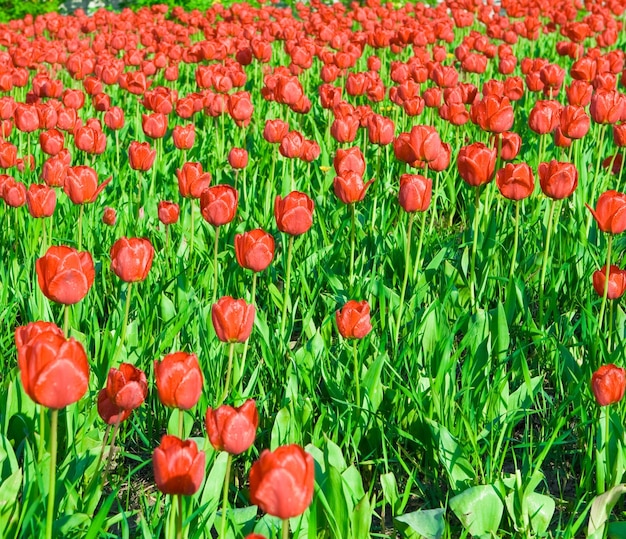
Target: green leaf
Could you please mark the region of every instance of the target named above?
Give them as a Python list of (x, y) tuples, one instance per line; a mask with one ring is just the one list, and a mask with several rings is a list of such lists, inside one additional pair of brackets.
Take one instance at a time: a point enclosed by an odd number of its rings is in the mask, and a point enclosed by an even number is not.
[(20, 469), (18, 469), (8, 477), (0, 486), (0, 529), (4, 531), (8, 530), (12, 515), (14, 511), (19, 508), (18, 497), (22, 481), (22, 473)]
[(445, 527), (444, 516), (446, 511), (442, 508), (429, 510), (420, 510), (399, 516), (394, 519), (396, 527), (400, 532), (403, 537), (408, 538), (421, 537), (428, 539), (440, 539), (444, 533)]
[(326, 440), (325, 453), (325, 458), (328, 465), (336, 468), (339, 473), (341, 473), (348, 467), (342, 453), (341, 448), (331, 440), (327, 438)]
[(371, 504), (367, 495), (365, 495), (358, 503), (350, 516), (350, 519), (352, 527), (352, 533), (350, 537), (356, 539), (369, 539), (370, 535), (370, 530), (372, 519), (372, 509)]
[(383, 386), (381, 382), (381, 376), (382, 370), (387, 360), (387, 354), (385, 353), (380, 355), (368, 369), (363, 380), (363, 387), (365, 388), (367, 396), (369, 397), (365, 404), (366, 408), (375, 413), (378, 409), (383, 399)]
[(526, 500), (531, 526), (534, 532), (538, 534), (542, 534), (546, 532), (555, 510), (555, 500), (549, 496), (533, 492), (527, 496)]
[(495, 314), (492, 314), (491, 325), (491, 332), (493, 340), (492, 345), (492, 351), (496, 359), (503, 361), (507, 358), (510, 341), (510, 337), (505, 310), (501, 302), (498, 302)]
[(449, 502), (449, 507), (455, 514), (469, 533), (476, 536), (481, 536), (491, 534), (496, 534), (499, 527), (503, 512), (504, 506), (496, 488), (492, 485), (480, 485), (468, 489), (453, 498)]
[(598, 539), (603, 538), (605, 526), (613, 508), (622, 494), (626, 493), (626, 485), (619, 484), (601, 495), (597, 496), (593, 499), (589, 519), (587, 535), (589, 539)]
[(382, 488), (383, 494), (384, 499), (386, 503), (390, 505), (393, 511), (395, 512), (395, 504), (398, 499), (398, 495), (397, 482), (395, 476), (392, 472), (380, 475), (380, 480)]
[(459, 445), (457, 441), (447, 429), (433, 421), (427, 420), (434, 436), (437, 441), (439, 459), (449, 476), (452, 488), (457, 492), (467, 488), (476, 476), (475, 472), (467, 459), (463, 450)]

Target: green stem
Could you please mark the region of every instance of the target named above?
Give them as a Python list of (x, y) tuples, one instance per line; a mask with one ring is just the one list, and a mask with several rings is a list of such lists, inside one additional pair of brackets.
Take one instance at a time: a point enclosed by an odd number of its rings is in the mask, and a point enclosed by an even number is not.
[(84, 210), (84, 204), (80, 204), (79, 214), (77, 226), (78, 228), (78, 250), (79, 252), (82, 248), (82, 225)]
[(358, 339), (353, 339), (353, 359), (354, 375), (355, 385), (356, 403), (357, 407), (361, 407), (360, 384), (360, 372), (358, 359), (357, 348)]
[(601, 409), (601, 416), (605, 415), (604, 430), (600, 421), (597, 429), (599, 430), (596, 441), (596, 492), (599, 495), (605, 492), (605, 476), (607, 469), (607, 447), (608, 435), (607, 431), (608, 427), (608, 406), (603, 406)]
[(183, 437), (184, 417), (184, 410), (179, 408), (178, 432), (178, 436), (181, 440)]
[[(236, 383), (242, 380), (244, 371), (245, 371), (245, 366), (250, 340), (248, 339), (244, 342), (244, 347), (240, 366), (238, 370), (238, 380), (234, 383)], [(255, 305), (256, 292), (257, 278), (257, 272), (254, 272), (252, 282), (251, 301), (251, 305)]]
[(64, 315), (63, 332), (65, 337), (67, 338), (70, 326), (69, 321), (69, 312), (70, 306), (65, 304), (64, 309)]
[(190, 218), (191, 224), (191, 233), (190, 244), (189, 259), (192, 260), (194, 247), (195, 232), (194, 211), (193, 199), (191, 197), (190, 200), (190, 206), (191, 220)]
[(212, 303), (214, 303), (217, 296), (217, 291), (219, 284), (219, 278), (218, 257), (219, 235), (220, 227), (218, 226), (215, 231), (214, 243), (213, 256), (213, 297)]
[(509, 281), (511, 281), (513, 277), (515, 269), (518, 248), (519, 238), (519, 228), (520, 206), (520, 201), (515, 201), (515, 220), (514, 239), (513, 250), (511, 260), (511, 265), (509, 275)]
[(95, 468), (94, 474), (85, 492), (87, 493), (91, 493), (95, 485), (96, 481), (100, 476), (99, 469), (103, 459), (104, 452), (106, 448), (106, 444), (108, 440), (111, 428), (111, 424), (107, 424), (106, 430), (104, 435), (100, 453)]
[(40, 462), (41, 461), (45, 447), (44, 446), (44, 438), (46, 418), (45, 414), (46, 410), (44, 406), (40, 405), (40, 434), (38, 452)]
[(421, 265), (421, 256), (425, 232), (426, 216), (426, 212), (422, 212), (421, 218), (420, 229), (417, 252), (415, 259), (415, 262), (413, 270), (413, 282), (417, 277), (417, 273)]
[(217, 404), (218, 407), (224, 402), (228, 394), (229, 390), (230, 382), (233, 360), (235, 342), (229, 343), (228, 362), (226, 375), (223, 392), (220, 398), (220, 400)]
[(476, 290), (475, 292), (476, 285), (475, 281), (476, 279), (475, 274), (478, 233), (478, 229), (480, 220), (480, 197), (481, 187), (477, 187), (475, 193), (475, 207), (473, 228), (472, 249), (471, 254), (470, 277), (470, 295), (472, 311), (475, 313), (477, 308), (476, 301)]
[(613, 235), (609, 233), (608, 239), (607, 256), (606, 261), (605, 280), (602, 300), (601, 307), (598, 320), (598, 331), (602, 331), (602, 327), (608, 294), (610, 272), (610, 268), (612, 249), (612, 245)]
[(618, 178), (616, 191), (620, 192), (621, 184), (621, 180), (623, 173), (626, 161), (626, 149), (625, 147), (622, 153), (622, 159), (620, 167)]
[(283, 519), (282, 524), (282, 539), (289, 539), (289, 520), (287, 519)]
[(281, 324), (280, 337), (286, 339), (285, 330), (287, 314), (287, 306), (289, 302), (289, 296), (290, 282), (291, 270), (292, 256), (294, 240), (294, 236), (290, 236), (288, 246), (286, 268), (286, 275), (284, 287), (283, 307), (282, 309)]
[(351, 222), (350, 250), (350, 263), (349, 284), (352, 289), (354, 279), (354, 265), (355, 243), (355, 230), (356, 226), (355, 221), (355, 209), (354, 204), (350, 204)]
[(114, 446), (116, 439), (117, 434), (119, 430), (120, 424), (119, 417), (118, 415), (118, 420), (114, 425), (111, 441), (109, 449), (109, 453), (107, 459), (103, 472), (103, 485), (106, 481), (106, 478), (111, 464), (114, 452)]
[(399, 305), (398, 310), (398, 315), (394, 340), (394, 346), (397, 346), (400, 330), (404, 304), (406, 290), (410, 268), (411, 234), (415, 213), (409, 213), (409, 220), (406, 239), (405, 252), (405, 265)]
[(225, 539), (226, 535), (227, 510), (228, 506), (228, 496), (232, 463), (232, 454), (228, 453), (226, 468), (226, 473), (224, 479), (222, 497), (222, 513), (221, 518), (220, 531), (218, 539)]
[(539, 298), (539, 322), (542, 329), (544, 326), (544, 306), (543, 304), (544, 288), (546, 272), (550, 251), (550, 246), (552, 231), (553, 219), (556, 203), (552, 198), (549, 201), (550, 206), (545, 243), (545, 247), (543, 257), (540, 277)]
[(51, 417), (50, 440), (50, 462), (49, 485), (46, 526), (46, 539), (52, 539), (52, 532), (54, 517), (55, 494), (56, 480), (57, 441), (58, 417), (58, 410), (53, 408), (50, 412)]
[[(127, 287), (126, 294), (126, 300), (124, 316), (123, 322), (121, 330), (120, 342), (119, 346), (117, 350), (119, 351), (123, 348), (126, 336), (130, 307), (132, 288), (132, 284), (133, 283), (129, 282)], [(114, 355), (117, 356), (117, 353)]]
[(183, 495), (179, 494), (174, 496), (178, 503), (178, 507), (176, 523), (176, 535), (177, 539), (183, 539), (183, 532), (182, 534), (183, 527), (183, 509), (182, 496)]

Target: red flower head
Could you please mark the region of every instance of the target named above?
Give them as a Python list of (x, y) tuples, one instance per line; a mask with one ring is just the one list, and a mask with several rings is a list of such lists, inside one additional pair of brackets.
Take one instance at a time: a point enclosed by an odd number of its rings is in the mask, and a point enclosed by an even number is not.
[(618, 234), (626, 230), (626, 194), (617, 192), (612, 189), (601, 194), (597, 202), (595, 211), (586, 203), (587, 208), (591, 211), (600, 229), (604, 232), (612, 234)]
[(133, 410), (138, 407), (144, 402), (148, 391), (145, 373), (141, 370), (128, 363), (122, 363), (118, 369), (111, 368), (108, 375), (106, 387), (106, 392), (109, 399), (115, 406), (122, 410)]
[(31, 184), (26, 194), (26, 200), (29, 212), (34, 218), (39, 218), (48, 217), (52, 215), (56, 206), (56, 194), (54, 190), (46, 185), (36, 184)]
[(177, 126), (173, 129), (172, 134), (173, 141), (176, 148), (181, 149), (190, 149), (193, 147), (195, 140), (195, 124), (190, 124), (186, 126)]
[(277, 225), (280, 231), (295, 236), (305, 233), (311, 228), (313, 219), (314, 203), (306, 194), (297, 191), (293, 191), (284, 198), (277, 196), (275, 200), (274, 214)]
[(42, 131), (39, 135), (39, 141), (42, 151), (47, 154), (53, 156), (58, 154), (64, 148), (64, 137), (62, 133), (56, 129), (51, 129), (46, 131)]
[(571, 139), (579, 139), (585, 136), (589, 130), (590, 125), (590, 121), (589, 117), (582, 106), (576, 106), (568, 105), (561, 110), (560, 121), (561, 132), (567, 137)]
[(97, 407), (98, 413), (104, 422), (109, 425), (123, 422), (131, 415), (132, 411), (131, 409), (125, 410), (117, 406), (109, 397), (106, 388), (102, 388), (98, 394)]
[(124, 126), (125, 120), (123, 109), (117, 106), (109, 107), (104, 116), (104, 122), (107, 127), (112, 130), (119, 130)]
[(229, 152), (228, 157), (228, 161), (231, 167), (235, 169), (243, 169), (247, 166), (248, 162), (248, 152), (243, 148), (232, 148)]
[(504, 197), (513, 200), (517, 201), (530, 196), (534, 189), (534, 175), (530, 166), (525, 163), (519, 163), (515, 164), (509, 163), (504, 168), (497, 171), (496, 178), (496, 183), (499, 190)]
[(432, 180), (420, 175), (408, 174), (404, 174), (400, 177), (399, 202), (402, 208), (407, 212), (426, 211), (430, 205), (432, 194)]
[(299, 158), (302, 154), (303, 147), (305, 139), (301, 133), (297, 131), (290, 131), (281, 139), (279, 146), (279, 151), (281, 155), (287, 158)]
[(514, 121), (514, 113), (508, 97), (502, 97), (494, 95), (489, 95), (478, 101), (473, 104), (470, 109), (470, 115), (473, 122), (481, 127), (485, 131), (500, 133), (510, 130)]
[(2, 197), (6, 203), (8, 205), (15, 208), (23, 206), (26, 202), (27, 191), (24, 184), (15, 180), (12, 176), (4, 175), (0, 176), (2, 180), (0, 183)]
[(74, 142), (77, 149), (93, 154), (102, 154), (106, 148), (106, 136), (96, 123), (96, 127), (92, 127), (88, 125), (80, 127), (74, 132)]
[(68, 246), (51, 246), (44, 255), (36, 261), (36, 270), (39, 286), (46, 297), (55, 302), (67, 305), (74, 304), (83, 299), (94, 282), (95, 272), (92, 258), (89, 252), (79, 252)]
[(255, 310), (254, 305), (248, 304), (242, 299), (236, 300), (229, 296), (226, 296), (219, 299), (212, 307), (212, 319), (213, 325), (219, 340), (223, 342), (245, 342), (250, 336), (253, 326), (255, 314)]
[(274, 257), (275, 243), (273, 236), (261, 229), (256, 229), (251, 231), (235, 235), (235, 251), (237, 262), (244, 268), (257, 272), (262, 271), (268, 267)]
[[(621, 270), (617, 265), (611, 265), (609, 271), (609, 281), (607, 294), (607, 298), (612, 300), (620, 298), (626, 290), (626, 270)], [(593, 287), (599, 296), (603, 297), (606, 280), (606, 266), (603, 266), (601, 270), (595, 271), (593, 275)]]
[(203, 173), (203, 168), (200, 162), (188, 162), (183, 165), (182, 169), (177, 169), (176, 173), (178, 181), (180, 195), (186, 198), (200, 198), (203, 191), (209, 187), (211, 180), (211, 173)]
[(330, 131), (331, 135), (337, 142), (342, 143), (353, 142), (356, 137), (357, 131), (360, 125), (359, 118), (355, 115), (347, 115), (335, 119), (331, 125)]
[(313, 496), (315, 470), (313, 457), (304, 451), (300, 446), (294, 444), (278, 447), (273, 453), (266, 449), (262, 452), (259, 460), (255, 462), (250, 470), (250, 499), (252, 503), (260, 507), (264, 512), (282, 519), (288, 519), (302, 514), (310, 504)]
[(15, 109), (14, 114), (15, 125), (18, 130), (29, 133), (36, 130), (40, 127), (38, 111), (34, 106), (21, 103), (18, 103)]
[(347, 149), (338, 148), (333, 161), (334, 167), (337, 174), (340, 175), (350, 171), (362, 176), (365, 172), (366, 166), (364, 157), (362, 152), (358, 145)]
[(166, 133), (168, 125), (167, 116), (161, 113), (153, 113), (149, 115), (142, 114), (142, 127), (146, 136), (155, 139), (164, 137)]
[(174, 436), (164, 435), (159, 446), (153, 451), (153, 465), (155, 481), (158, 489), (165, 494), (191, 495), (198, 491), (204, 479), (205, 471), (205, 453), (198, 450), (196, 443), (192, 440), (183, 441)]
[(601, 366), (592, 376), (591, 385), (592, 391), (599, 406), (606, 406), (613, 403), (619, 402), (623, 397), (626, 387), (626, 371), (622, 368), (612, 364)]
[(238, 455), (249, 449), (255, 440), (259, 419), (256, 403), (253, 399), (248, 399), (242, 406), (235, 408), (227, 405), (223, 405), (216, 409), (208, 408), (206, 412), (205, 423), (210, 442), (216, 450), (225, 451), (233, 455)]
[(17, 161), (17, 147), (9, 142), (0, 142), (0, 168), (10, 168), (16, 165)]
[(158, 217), (161, 222), (166, 225), (170, 225), (178, 222), (180, 211), (179, 205), (175, 203), (168, 201), (160, 201), (158, 204)]
[(500, 156), (502, 160), (507, 161), (513, 160), (519, 153), (522, 142), (520, 135), (514, 132), (504, 132), (499, 135), (500, 137), (501, 151)]
[(285, 122), (279, 119), (273, 120), (267, 120), (264, 127), (263, 136), (266, 141), (270, 143), (280, 143), (289, 131), (289, 125)]
[(548, 163), (540, 163), (538, 170), (542, 192), (547, 196), (553, 199), (561, 199), (569, 197), (576, 190), (578, 183), (578, 172), (576, 168), (572, 163), (566, 162), (559, 162), (553, 160)]
[(115, 242), (110, 250), (111, 268), (116, 275), (122, 280), (126, 282), (136, 282), (145, 280), (151, 267), (154, 255), (154, 248), (148, 239), (142, 238), (132, 238), (122, 237)]
[(187, 410), (196, 405), (202, 393), (203, 377), (196, 354), (190, 354), (183, 352), (176, 352), (165, 356), (162, 360), (154, 362), (154, 368), (156, 383), (159, 399), (165, 406)]
[(235, 215), (238, 204), (238, 191), (232, 186), (224, 184), (209, 187), (202, 192), (200, 199), (201, 212), (204, 219), (214, 226), (221, 226), (231, 222)]
[[(22, 331), (30, 326), (16, 330), (16, 343), (18, 347), (18, 365), (20, 372), (21, 381), (25, 391), (33, 401), (43, 406), (54, 409), (60, 409), (79, 400), (84, 395), (88, 388), (89, 378), (89, 366), (83, 346), (73, 338), (65, 339), (60, 329), (56, 328), (46, 329), (42, 327), (29, 331)], [(20, 343), (18, 339), (28, 338)]]
[(67, 175), (64, 182), (64, 191), (74, 204), (81, 204), (92, 203), (108, 184), (113, 177), (110, 177), (98, 186), (98, 178), (97, 173), (92, 167), (82, 165), (67, 168)]
[(537, 101), (530, 113), (528, 120), (529, 127), (535, 132), (542, 135), (552, 132), (559, 124), (562, 105), (556, 101)]
[(349, 300), (341, 310), (336, 311), (336, 321), (339, 332), (344, 338), (349, 338), (362, 339), (373, 329), (370, 322), (370, 306), (366, 300), (360, 302), (353, 300)]
[(245, 127), (250, 123), (254, 109), (249, 92), (239, 92), (234, 94), (230, 94), (228, 100), (228, 113), (239, 127)]
[(64, 185), (69, 165), (69, 152), (65, 153), (62, 150), (59, 154), (44, 161), (41, 176), (46, 184), (51, 187), (60, 187)]
[(497, 152), (495, 148), (490, 148), (482, 143), (472, 143), (474, 144), (460, 148), (457, 159), (457, 166), (460, 175), (467, 184), (471, 186), (476, 187), (490, 182), (493, 178), (495, 170)]
[(373, 144), (384, 145), (390, 144), (394, 138), (394, 132), (395, 128), (394, 123), (391, 119), (385, 117), (377, 114), (373, 114), (368, 116), (367, 123), (366, 121), (369, 142)]
[(115, 209), (111, 207), (105, 207), (103, 211), (102, 222), (108, 226), (114, 226), (116, 222), (117, 218), (117, 214)]
[(141, 143), (137, 141), (131, 141), (128, 152), (129, 154), (129, 163), (131, 168), (135, 170), (148, 171), (152, 166), (156, 157), (156, 150), (151, 149), (150, 144), (146, 142)]
[(590, 113), (594, 122), (602, 124), (614, 124), (623, 118), (624, 110), (626, 106), (626, 96), (615, 90), (608, 91), (606, 90), (599, 90), (593, 93), (590, 106)]

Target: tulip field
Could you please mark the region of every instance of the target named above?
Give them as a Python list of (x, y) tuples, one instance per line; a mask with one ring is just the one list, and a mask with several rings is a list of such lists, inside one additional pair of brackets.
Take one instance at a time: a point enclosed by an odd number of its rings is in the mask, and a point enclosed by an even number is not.
[(625, 0), (446, 0), (440, 3), (273, 3), (216, 3), (203, 11), (158, 4), (134, 10), (39, 14), (0, 25), (0, 538), (327, 538), (588, 537), (626, 538), (626, 404), (626, 310), (621, 296), (626, 292), (626, 4)]

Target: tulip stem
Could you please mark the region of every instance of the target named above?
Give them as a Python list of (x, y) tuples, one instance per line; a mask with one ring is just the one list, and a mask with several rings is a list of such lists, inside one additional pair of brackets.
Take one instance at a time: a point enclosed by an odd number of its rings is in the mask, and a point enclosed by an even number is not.
[(104, 435), (100, 453), (96, 464), (94, 474), (85, 492), (89, 493), (92, 492), (97, 477), (99, 477), (99, 469), (103, 459), (104, 452), (106, 448), (106, 444), (108, 440), (111, 430), (111, 424), (107, 424), (106, 430)]
[(222, 511), (220, 527), (220, 532), (217, 539), (225, 539), (226, 535), (227, 510), (228, 506), (228, 496), (232, 463), (232, 454), (229, 453), (227, 458), (226, 471), (224, 479), (222, 497)]
[(50, 434), (50, 462), (49, 485), (47, 510), (46, 529), (46, 539), (51, 539), (54, 517), (55, 494), (56, 480), (57, 441), (58, 413), (58, 409), (51, 409)]
[(194, 243), (195, 231), (194, 214), (194, 210), (193, 199), (190, 198), (190, 209), (191, 217), (190, 222), (191, 220), (191, 233), (190, 244), (189, 259), (191, 262), (193, 255)]
[(77, 250), (80, 251), (82, 248), (82, 225), (84, 210), (84, 204), (80, 204), (79, 214), (77, 226), (78, 230), (78, 243), (77, 241), (78, 246)]
[(414, 282), (417, 277), (417, 273), (421, 265), (421, 256), (425, 232), (426, 218), (426, 212), (421, 212), (421, 216), (420, 231), (419, 235), (417, 253), (415, 258), (415, 262), (412, 276)]
[[(240, 366), (238, 370), (238, 380), (234, 383), (240, 382), (243, 377), (243, 375), (245, 368), (246, 359), (248, 351), (249, 345), (250, 340), (248, 338), (245, 342)], [(257, 272), (254, 272), (252, 282), (251, 301), (251, 305), (255, 306), (256, 289), (257, 281)]]
[(120, 417), (118, 414), (118, 419), (114, 425), (108, 456), (107, 457), (107, 461), (104, 468), (103, 473), (103, 484), (105, 484), (108, 471), (110, 467), (114, 451), (114, 446), (116, 439), (117, 434), (119, 430), (120, 424)]
[(411, 234), (415, 213), (411, 212), (409, 215), (409, 219), (406, 239), (405, 252), (405, 266), (398, 311), (398, 315), (394, 339), (394, 346), (397, 346), (400, 330), (404, 304), (406, 290), (410, 268), (411, 258), (410, 260), (411, 242)]
[(476, 188), (475, 195), (475, 207), (473, 228), (472, 249), (471, 254), (470, 277), (470, 295), (472, 311), (475, 312), (477, 307), (476, 302), (476, 290), (475, 292), (476, 285), (475, 281), (476, 279), (475, 275), (476, 271), (476, 258), (479, 222), (480, 222), (480, 196), (481, 188), (480, 186)]
[(282, 539), (288, 539), (289, 537), (289, 519), (283, 519), (282, 524)]
[(219, 279), (218, 256), (218, 244), (220, 227), (218, 226), (215, 230), (214, 244), (213, 255), (213, 298), (212, 303), (214, 303), (217, 295), (217, 291), (219, 284), (218, 277)]
[(613, 238), (612, 234), (609, 234), (608, 239), (607, 254), (606, 263), (605, 278), (602, 301), (599, 315), (598, 320), (598, 330), (601, 331), (602, 327), (608, 294), (609, 283), (610, 273), (610, 269), (612, 249), (612, 242)]
[(69, 312), (70, 306), (66, 304), (64, 307), (64, 312), (63, 333), (66, 338), (67, 338), (69, 330), (70, 325), (69, 322)]
[(353, 286), (354, 278), (354, 265), (355, 243), (355, 227), (356, 229), (355, 220), (355, 209), (354, 204), (349, 204), (350, 208), (351, 218), (351, 225), (350, 248), (350, 265), (349, 284), (351, 288)]
[(544, 309), (543, 300), (545, 279), (548, 260), (549, 256), (553, 222), (553, 217), (556, 204), (553, 199), (549, 199), (549, 203), (550, 207), (548, 219), (546, 237), (540, 277), (539, 298), (539, 322), (542, 329), (544, 325)]
[(179, 408), (178, 429), (178, 437), (182, 439), (183, 437), (184, 416), (184, 410), (181, 408)]
[(179, 494), (174, 496), (178, 503), (178, 507), (176, 523), (176, 535), (177, 539), (182, 539), (183, 537), (182, 531), (183, 527), (183, 503), (182, 496), (183, 495)]
[(126, 294), (126, 300), (124, 317), (121, 331), (120, 342), (118, 350), (120, 350), (123, 348), (126, 336), (129, 315), (131, 298), (132, 288), (132, 284), (133, 283), (129, 282), (127, 287)]
[(519, 229), (520, 207), (520, 202), (519, 200), (515, 202), (515, 219), (514, 240), (509, 277), (509, 283), (512, 279), (514, 274), (516, 263), (519, 239)]
[(216, 404), (218, 408), (225, 400), (228, 394), (229, 390), (231, 374), (233, 362), (234, 350), (235, 342), (229, 343), (228, 362), (226, 375), (223, 392), (218, 403)]
[(356, 403), (357, 407), (361, 407), (360, 384), (360, 372), (358, 358), (357, 347), (358, 339), (353, 339), (353, 357), (354, 377), (355, 385)]
[(609, 409), (608, 405), (601, 407), (601, 416), (604, 415), (604, 426), (601, 421), (598, 423), (598, 434), (596, 440), (596, 492), (599, 495), (605, 492), (605, 480), (607, 468), (607, 451), (608, 433), (609, 419), (608, 417)]
[(291, 270), (292, 256), (294, 240), (294, 236), (290, 236), (287, 253), (286, 272), (286, 276), (284, 286), (284, 292), (282, 312), (281, 321), (281, 327), (280, 334), (281, 338), (288, 338), (284, 333), (285, 329), (287, 314), (287, 306), (289, 302), (289, 296), (290, 282)]

